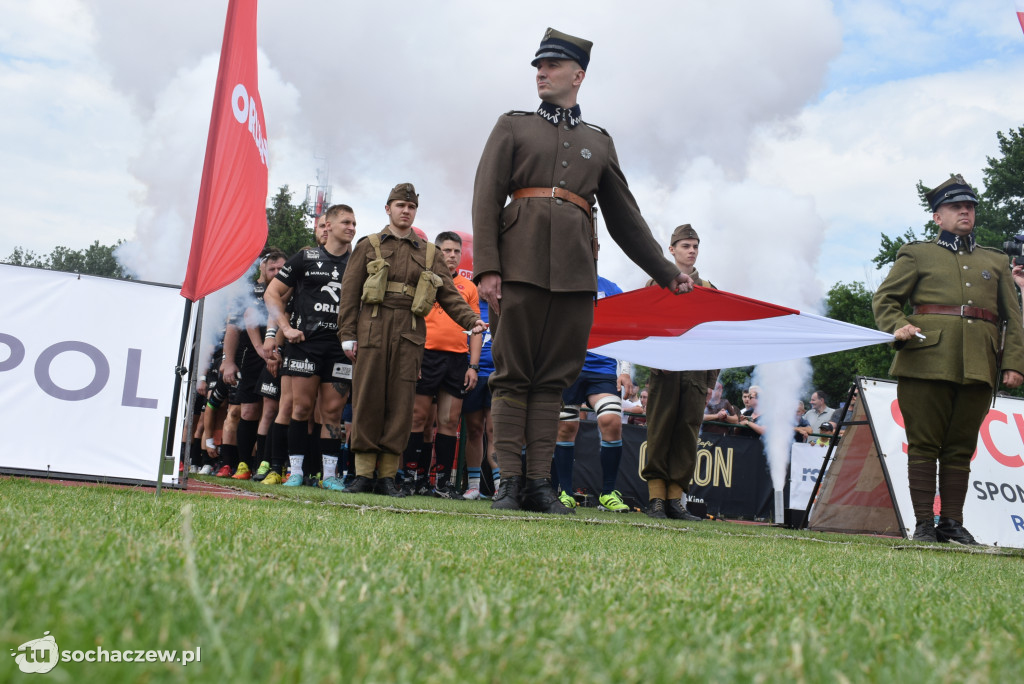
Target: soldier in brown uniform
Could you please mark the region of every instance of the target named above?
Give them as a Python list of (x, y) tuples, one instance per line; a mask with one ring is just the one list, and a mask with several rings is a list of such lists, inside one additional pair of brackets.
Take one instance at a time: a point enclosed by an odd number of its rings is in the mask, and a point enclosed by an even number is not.
[[(648, 430), (646, 455), (641, 474), (648, 484), (649, 496), (647, 515), (656, 518), (669, 518), (696, 521), (702, 519), (688, 512), (680, 499), (687, 490), (696, 464), (697, 443), (709, 389), (715, 386), (719, 370), (693, 371), (666, 371), (651, 369), (647, 417)], [(671, 236), (669, 250), (681, 272), (688, 275), (697, 286), (714, 287), (710, 282), (701, 279), (695, 265), (699, 249), (699, 236), (689, 223), (676, 227)]]
[[(963, 525), (963, 507), (969, 483), (970, 463), (997, 378), (1001, 325), (1006, 324), (1001, 381), (1010, 389), (1024, 382), (1024, 338), (1020, 311), (1006, 253), (976, 244), (974, 234), (976, 194), (959, 174), (927, 194), (939, 232), (934, 241), (909, 243), (900, 248), (894, 265), (872, 299), (877, 328), (894, 334), (897, 351), (889, 374), (898, 378), (897, 396), (905, 424), (908, 446), (908, 480), (916, 521), (914, 540), (977, 544)], [(933, 523), (933, 503), (936, 484), (936, 461), (941, 508), (938, 526)], [(903, 308), (908, 301), (913, 311), (908, 317)]]
[[(548, 478), (557, 429), (561, 393), (577, 376), (583, 364), (597, 286), (597, 244), (591, 208), (599, 201), (611, 235), (628, 256), (661, 284), (681, 293), (692, 289), (692, 282), (663, 257), (624, 179), (611, 137), (603, 129), (583, 122), (576, 99), (589, 62), (592, 43), (548, 28), (533, 61), (541, 104), (536, 112), (512, 111), (500, 117), (486, 144), (476, 173), (473, 208), (475, 282), (490, 307), (495, 371), (490, 377), (495, 441), (502, 477), (493, 507), (563, 513), (570, 512), (557, 500)], [(525, 483), (521, 455), (524, 443), (527, 449)]]
[[(418, 197), (411, 183), (402, 183), (391, 190), (386, 207), (391, 222), (379, 233), (363, 238), (354, 249), (342, 283), (338, 334), (345, 352), (354, 363), (352, 398), (354, 411), (351, 447), (355, 457), (356, 479), (344, 490), (353, 493), (371, 492), (375, 469), (379, 478), (379, 491), (392, 496), (403, 496), (393, 481), (410, 434), (414, 399), (427, 330), (423, 318), (433, 305), (434, 297), (448, 315), (476, 335), (487, 328), (454, 286), (442, 252), (417, 236), (411, 227), (418, 207)], [(423, 289), (437, 288), (423, 300)], [(427, 262), (428, 253), (433, 253), (432, 264)]]

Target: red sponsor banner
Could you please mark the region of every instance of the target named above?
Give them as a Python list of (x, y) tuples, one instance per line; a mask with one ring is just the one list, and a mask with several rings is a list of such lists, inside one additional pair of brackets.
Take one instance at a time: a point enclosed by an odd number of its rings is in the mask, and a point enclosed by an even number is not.
[(195, 301), (231, 283), (245, 273), (259, 254), (267, 238), (266, 203), (268, 184), (268, 149), (262, 106), (259, 94), (256, 50), (257, 0), (229, 0), (224, 36), (188, 267), (181, 292), (182, 296)]

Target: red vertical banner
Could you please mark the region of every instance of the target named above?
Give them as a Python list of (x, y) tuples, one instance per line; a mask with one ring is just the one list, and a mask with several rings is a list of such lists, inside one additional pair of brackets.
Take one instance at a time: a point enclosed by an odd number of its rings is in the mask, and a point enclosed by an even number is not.
[(1021, 25), (1023, 31), (1024, 29), (1024, 0), (1015, 0), (1015, 7), (1018, 19)]
[(227, 15), (190, 255), (181, 295), (195, 301), (231, 283), (244, 274), (259, 254), (267, 238), (266, 200), (268, 187), (268, 149), (262, 105), (258, 91), (257, 56), (257, 0), (229, 0)]

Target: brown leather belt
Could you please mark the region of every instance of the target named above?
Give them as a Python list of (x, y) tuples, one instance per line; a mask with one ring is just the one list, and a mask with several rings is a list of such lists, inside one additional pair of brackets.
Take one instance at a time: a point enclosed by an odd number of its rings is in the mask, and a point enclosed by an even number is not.
[(550, 188), (524, 188), (516, 190), (512, 194), (512, 199), (533, 198), (552, 198), (564, 200), (572, 203), (584, 211), (587, 215), (589, 219), (593, 220), (591, 206), (587, 200), (576, 194), (559, 187), (552, 187)]
[(966, 318), (979, 319), (995, 324), (999, 323), (999, 317), (984, 308), (964, 305), (960, 306), (926, 305), (921, 305), (913, 307), (913, 314), (929, 314), (952, 315), (958, 316)]

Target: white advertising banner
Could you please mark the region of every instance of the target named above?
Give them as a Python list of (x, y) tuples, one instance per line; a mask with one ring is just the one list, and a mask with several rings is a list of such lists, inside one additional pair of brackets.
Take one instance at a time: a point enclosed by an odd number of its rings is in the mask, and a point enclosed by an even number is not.
[[(970, 483), (964, 509), (964, 526), (983, 544), (1024, 548), (1024, 399), (999, 397), (982, 423), (977, 448), (971, 464)], [(909, 493), (907, 469), (907, 444), (902, 415), (898, 406), (895, 382), (863, 379), (862, 393), (880, 449), (884, 456), (901, 516), (907, 529), (912, 531), (916, 525)]]
[(789, 504), (787, 508), (805, 510), (819, 473), (824, 458), (828, 452), (828, 447), (802, 443), (793, 443), (791, 450)]
[(0, 411), (5, 429), (0, 458), (0, 471), (58, 476), (65, 473), (99, 479), (156, 482), (166, 421), (169, 416), (185, 302), (176, 288), (0, 264), (0, 286), (7, 295), (0, 302)]

